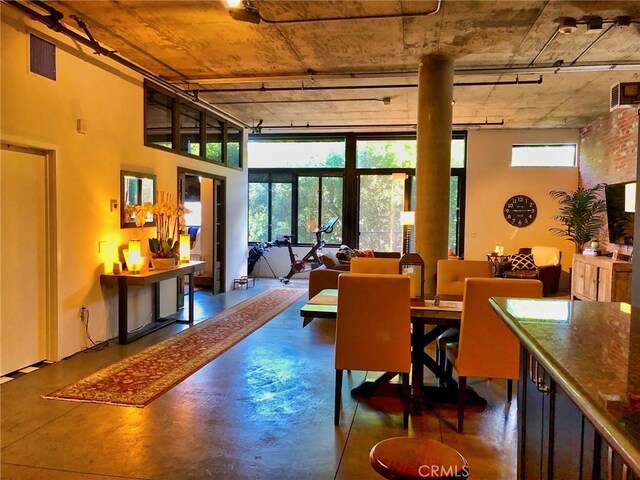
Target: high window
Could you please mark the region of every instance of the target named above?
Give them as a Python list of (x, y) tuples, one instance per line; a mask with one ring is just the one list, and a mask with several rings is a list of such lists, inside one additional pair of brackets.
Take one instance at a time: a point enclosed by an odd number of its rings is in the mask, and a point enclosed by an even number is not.
[(145, 115), (144, 119), (145, 135), (145, 145), (170, 151), (174, 153), (238, 169), (242, 169), (242, 149), (243, 129), (186, 99), (145, 82)]
[[(415, 133), (369, 135), (360, 134), (299, 136), (280, 136), (252, 135), (248, 144), (249, 188), (249, 242), (273, 241), (280, 234), (293, 235), (295, 244), (310, 244), (315, 240), (314, 230), (335, 215), (341, 218), (332, 233), (323, 237), (328, 244), (339, 245), (343, 243), (355, 247), (386, 251), (402, 251), (402, 227), (400, 223), (400, 211), (415, 210), (415, 182), (416, 146)], [(466, 151), (466, 138), (464, 134), (456, 134), (452, 142), (450, 214), (449, 235), (451, 249), (458, 254), (462, 253)]]
[(512, 145), (512, 157), (511, 166), (516, 167), (576, 167), (576, 160), (577, 144), (528, 144), (526, 145)]

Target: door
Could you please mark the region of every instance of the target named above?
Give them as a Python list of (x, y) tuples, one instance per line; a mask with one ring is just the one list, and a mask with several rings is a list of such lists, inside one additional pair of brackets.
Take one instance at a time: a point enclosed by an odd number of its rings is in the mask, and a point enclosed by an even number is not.
[(197, 287), (210, 288), (214, 294), (225, 292), (225, 233), (226, 219), (225, 215), (226, 203), (225, 179), (209, 174), (182, 169), (178, 169), (178, 176), (179, 182), (178, 189), (181, 200), (190, 212), (185, 217), (187, 225), (191, 230), (197, 231), (192, 247), (191, 258), (195, 260), (201, 260), (205, 262), (204, 270), (193, 279)]
[(3, 144), (1, 152), (0, 179), (1, 190), (0, 259), (0, 374), (5, 374), (46, 359), (47, 354), (46, 319), (47, 280), (46, 257), (47, 246), (46, 229), (46, 169), (46, 159), (44, 155), (34, 151), (5, 147)]

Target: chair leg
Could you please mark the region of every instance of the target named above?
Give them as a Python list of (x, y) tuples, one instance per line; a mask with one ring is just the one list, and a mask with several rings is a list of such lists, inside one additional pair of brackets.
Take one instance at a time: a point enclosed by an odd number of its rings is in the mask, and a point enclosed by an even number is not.
[[(445, 341), (441, 347), (440, 342), (436, 342), (437, 347), (436, 352), (436, 360), (438, 365), (442, 370), (446, 372), (447, 359), (446, 358), (446, 345)], [(446, 378), (439, 378), (439, 383), (442, 387), (446, 382)]]
[(334, 416), (334, 425), (339, 426), (340, 415), (341, 403), (342, 381), (343, 377), (343, 370), (336, 369), (335, 388), (335, 393)]
[(453, 377), (453, 363), (445, 359), (446, 363), (445, 372), (446, 376), (446, 380), (448, 387), (451, 387), (452, 382), (450, 381)]
[(408, 428), (408, 424), (410, 404), (411, 396), (410, 397), (409, 378), (409, 372), (405, 373), (402, 373), (402, 393), (403, 415), (403, 428)]
[(513, 381), (512, 379), (508, 379), (506, 380), (507, 402), (510, 403), (511, 403), (512, 399)]
[(466, 399), (466, 390), (467, 378), (459, 375), (458, 382), (459, 387), (458, 390), (458, 410), (457, 429), (458, 433), (463, 433), (464, 410)]

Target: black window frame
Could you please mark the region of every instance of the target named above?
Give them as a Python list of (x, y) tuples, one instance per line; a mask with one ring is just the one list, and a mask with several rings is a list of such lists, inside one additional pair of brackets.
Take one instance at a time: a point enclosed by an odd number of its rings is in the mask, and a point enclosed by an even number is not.
[[(341, 176), (335, 174), (340, 173), (343, 179), (342, 222), (342, 244), (358, 247), (359, 193), (359, 180), (361, 175), (390, 175), (394, 173), (406, 173), (404, 207), (408, 210), (412, 208), (412, 179), (415, 175), (415, 168), (356, 168), (357, 140), (416, 140), (416, 132), (338, 133), (320, 134), (249, 134), (249, 141), (271, 141), (284, 140), (309, 141), (345, 139), (345, 168), (248, 168), (250, 183), (252, 175), (287, 174), (292, 175), (292, 208), (291, 217), (292, 233), (295, 237), (292, 243), (297, 246), (307, 246), (309, 243), (297, 243), (298, 193), (297, 176)], [(463, 167), (451, 168), (450, 177), (458, 177), (458, 201), (456, 231), (457, 247), (455, 254), (463, 256), (464, 248), (467, 161), (468, 157), (468, 137), (466, 131), (453, 131), (452, 139), (464, 139), (465, 147)], [(273, 235), (280, 232), (271, 232), (271, 197), (269, 196), (268, 240), (273, 240)], [(260, 242), (250, 241), (250, 246)], [(340, 244), (326, 244), (330, 246), (337, 246)], [(320, 197), (323, 191), (319, 189)]]
[[(242, 139), (244, 135), (244, 128), (195, 103), (149, 81), (145, 79), (143, 87), (143, 113), (143, 140), (146, 147), (167, 151), (185, 157), (199, 160), (240, 171), (244, 170), (243, 156), (245, 147)], [(157, 92), (172, 98), (172, 141), (173, 147), (166, 147), (149, 141), (147, 133), (147, 96), (149, 91)], [(185, 106), (200, 112), (200, 155), (185, 153), (180, 150), (180, 141), (181, 137), (180, 122), (181, 106)], [(207, 158), (206, 154), (207, 134), (207, 116), (212, 117), (222, 125), (222, 161)], [(227, 131), (230, 127), (238, 130), (240, 136), (239, 149), (239, 166), (229, 164), (227, 160), (227, 151), (228, 135)]]

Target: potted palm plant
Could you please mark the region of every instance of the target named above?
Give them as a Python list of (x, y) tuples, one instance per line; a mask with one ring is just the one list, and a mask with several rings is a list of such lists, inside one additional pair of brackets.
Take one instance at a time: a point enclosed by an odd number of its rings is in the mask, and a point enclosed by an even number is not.
[(586, 243), (598, 238), (605, 221), (604, 214), (606, 210), (606, 204), (601, 193), (604, 188), (605, 184), (598, 184), (590, 188), (578, 187), (574, 192), (568, 192), (561, 190), (553, 190), (549, 193), (551, 197), (559, 202), (559, 213), (552, 218), (563, 224), (563, 228), (555, 227), (548, 229), (554, 234), (574, 241), (576, 252), (580, 253)]

